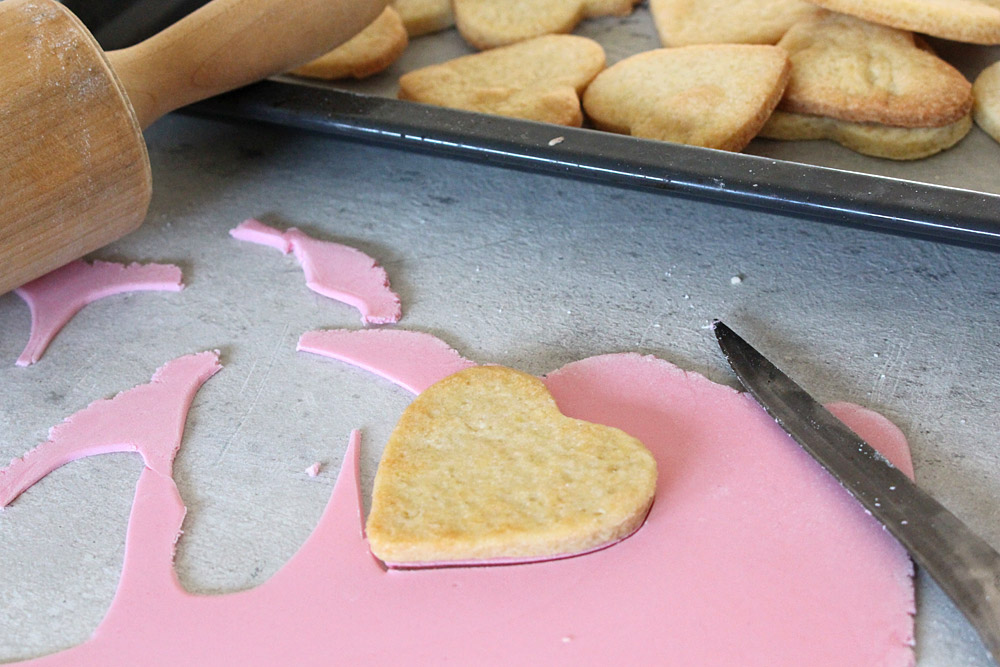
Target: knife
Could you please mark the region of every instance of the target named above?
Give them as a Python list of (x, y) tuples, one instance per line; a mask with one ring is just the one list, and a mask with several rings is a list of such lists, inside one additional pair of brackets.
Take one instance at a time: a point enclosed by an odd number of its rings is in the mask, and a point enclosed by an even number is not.
[(907, 549), (913, 560), (935, 580), (972, 624), (995, 663), (1000, 664), (1000, 554), (973, 532), (959, 519), (915, 484), (883, 456), (835, 417), (805, 391), (725, 324), (716, 319), (713, 328), (720, 347), (743, 386), (778, 424), (831, 474)]

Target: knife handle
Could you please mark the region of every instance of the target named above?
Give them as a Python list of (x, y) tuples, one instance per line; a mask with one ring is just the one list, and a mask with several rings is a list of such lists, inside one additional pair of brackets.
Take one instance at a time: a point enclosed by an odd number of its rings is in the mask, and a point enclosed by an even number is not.
[(288, 70), (323, 54), (349, 39), (376, 18), (386, 5), (386, 0), (213, 0), (160, 33), (136, 45), (106, 53), (132, 104), (140, 127), (144, 129), (161, 116), (177, 108)]

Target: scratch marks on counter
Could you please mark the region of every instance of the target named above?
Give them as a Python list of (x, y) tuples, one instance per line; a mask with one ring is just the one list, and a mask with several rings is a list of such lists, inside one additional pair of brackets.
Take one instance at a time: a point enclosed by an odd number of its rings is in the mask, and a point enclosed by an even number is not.
[[(267, 357), (262, 375), (256, 384), (253, 396), (247, 404), (246, 408), (239, 417), (235, 427), (216, 458), (214, 465), (219, 465), (226, 457), (237, 437), (241, 433), (248, 418), (254, 411), (267, 384), (280, 352), (290, 347), (285, 343), (291, 324), (286, 323)], [(239, 392), (239, 397), (245, 395), (262, 357), (258, 355), (255, 359)]]
[(912, 343), (910, 336), (893, 341), (887, 341), (888, 350), (876, 355), (881, 361), (870, 394), (871, 401), (875, 404), (882, 404), (897, 396), (899, 387), (900, 377), (904, 374), (902, 370), (906, 366)]
[(650, 338), (650, 333), (655, 335), (651, 337), (660, 338), (662, 336), (661, 329), (662, 328), (661, 321), (671, 314), (670, 310), (665, 310), (659, 312), (653, 317), (642, 331), (636, 346), (638, 350), (643, 350), (647, 339)]

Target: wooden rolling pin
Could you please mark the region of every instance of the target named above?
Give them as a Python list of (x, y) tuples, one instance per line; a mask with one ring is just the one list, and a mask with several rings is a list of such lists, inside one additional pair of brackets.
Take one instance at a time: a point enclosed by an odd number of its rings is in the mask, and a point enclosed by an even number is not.
[(1, 0), (0, 5), (0, 183), (0, 295), (111, 242), (141, 225), (151, 198), (151, 170), (141, 130), (173, 109), (290, 69), (327, 52), (360, 31), (382, 11), (386, 0), (214, 0), (159, 34), (135, 46), (105, 54), (81, 22), (64, 7), (52, 0)]

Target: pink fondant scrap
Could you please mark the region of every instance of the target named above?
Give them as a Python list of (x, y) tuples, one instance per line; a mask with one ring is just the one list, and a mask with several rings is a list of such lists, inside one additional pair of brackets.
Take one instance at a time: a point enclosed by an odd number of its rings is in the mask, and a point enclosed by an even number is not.
[(308, 288), (314, 292), (358, 308), (364, 324), (384, 324), (398, 322), (401, 316), (400, 298), (391, 290), (386, 272), (371, 257), (357, 249), (337, 243), (315, 239), (294, 227), (283, 232), (253, 219), (248, 219), (229, 232), (232, 238), (275, 248), (285, 254), (292, 252), (302, 267)]
[(181, 270), (174, 265), (133, 263), (128, 265), (111, 262), (97, 261), (91, 264), (81, 260), (76, 260), (14, 290), (28, 304), (31, 315), (31, 330), (28, 344), (15, 363), (19, 366), (27, 366), (38, 361), (50, 343), (66, 323), (87, 304), (111, 295), (135, 291), (179, 291), (183, 288)]
[(99, 399), (51, 429), (47, 440), (0, 470), (0, 508), (5, 507), (25, 490), (56, 468), (79, 458), (113, 452), (137, 452), (142, 455), (145, 466), (162, 476), (171, 477), (173, 459), (180, 446), (188, 409), (197, 391), (206, 380), (221, 369), (216, 352), (205, 352), (182, 357), (168, 363), (156, 371), (149, 383), (121, 393), (110, 399)]
[(386, 378), (414, 394), (418, 394), (443, 377), (476, 365), (473, 361), (463, 358), (459, 353), (435, 336), (421, 332), (393, 329), (362, 330), (358, 331), (332, 329), (307, 332), (300, 337), (297, 350), (333, 358), (353, 365)]

